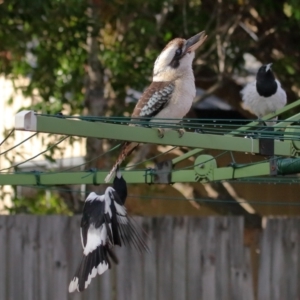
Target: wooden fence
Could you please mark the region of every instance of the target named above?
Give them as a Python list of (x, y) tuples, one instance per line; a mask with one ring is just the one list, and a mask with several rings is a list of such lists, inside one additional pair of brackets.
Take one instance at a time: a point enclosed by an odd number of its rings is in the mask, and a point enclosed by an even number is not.
[(247, 300), (274, 300), (279, 299), (288, 300), (299, 299), (299, 281), (300, 271), (299, 246), (300, 219), (289, 220), (281, 219), (270, 220), (261, 237), (261, 258), (258, 277), (258, 298), (254, 295), (252, 267), (249, 249), (243, 245), (244, 238), (243, 219), (238, 217), (184, 217), (134, 218), (148, 234), (147, 241), (152, 253), (139, 253), (130, 247), (117, 249), (120, 264), (93, 281), (85, 292), (68, 294), (67, 289), (81, 258), (82, 253), (79, 232), (80, 217), (50, 216), (18, 216), (0, 216), (0, 300), (91, 300), (95, 299), (108, 300)]
[(258, 300), (300, 300), (300, 218), (276, 218), (268, 220), (267, 226), (262, 235), (260, 251), (261, 251), (260, 258), (258, 292)]

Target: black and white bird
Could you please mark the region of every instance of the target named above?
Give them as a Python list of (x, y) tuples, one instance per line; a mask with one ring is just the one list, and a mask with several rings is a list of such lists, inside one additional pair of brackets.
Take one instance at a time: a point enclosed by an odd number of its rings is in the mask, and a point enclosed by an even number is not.
[[(280, 82), (276, 79), (271, 69), (272, 63), (260, 67), (256, 76), (256, 80), (246, 85), (241, 92), (243, 101), (246, 108), (247, 108), (251, 111), (260, 119), (266, 115), (284, 107), (287, 101), (286, 93), (281, 86)], [(276, 123), (277, 117), (273, 119), (265, 122), (268, 126), (272, 126)]]
[[(206, 33), (203, 31), (185, 41), (183, 38), (176, 38), (168, 43), (157, 58), (154, 64), (152, 83), (144, 92), (136, 105), (131, 118), (151, 118), (150, 122), (161, 122), (161, 119), (171, 118), (176, 120), (168, 120), (168, 123), (179, 123), (182, 118), (189, 112), (196, 94), (195, 82), (192, 65), (196, 50), (206, 39)], [(121, 164), (124, 159), (138, 146), (138, 143), (130, 142), (124, 142), (120, 153), (115, 164), (105, 179), (105, 182), (109, 182), (113, 176), (116, 166)], [(163, 137), (163, 130), (159, 129), (160, 136)], [(183, 132), (179, 131), (181, 137)]]
[(114, 251), (114, 245), (122, 246), (122, 244), (133, 244), (139, 251), (148, 250), (147, 246), (143, 239), (138, 232), (133, 222), (128, 216), (124, 205), (127, 197), (127, 186), (126, 182), (122, 176), (120, 170), (117, 168), (115, 177), (113, 183), (113, 187), (107, 187), (103, 195), (98, 195), (93, 192), (89, 194), (85, 201), (81, 223), (81, 239), (83, 250), (83, 256), (80, 264), (69, 286), (69, 292), (80, 291), (85, 290), (97, 274), (101, 275), (111, 267), (110, 259), (118, 265), (118, 259)]

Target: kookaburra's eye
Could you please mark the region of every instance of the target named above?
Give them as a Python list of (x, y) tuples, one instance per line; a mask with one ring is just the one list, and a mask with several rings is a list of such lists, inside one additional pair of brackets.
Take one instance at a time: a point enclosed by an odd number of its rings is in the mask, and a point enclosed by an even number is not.
[(176, 56), (180, 56), (182, 53), (182, 49), (180, 48), (176, 50), (175, 54)]

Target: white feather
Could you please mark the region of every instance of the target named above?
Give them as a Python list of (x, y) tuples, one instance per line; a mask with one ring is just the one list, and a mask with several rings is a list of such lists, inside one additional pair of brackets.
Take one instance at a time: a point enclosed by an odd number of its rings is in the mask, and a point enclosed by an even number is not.
[(83, 237), (82, 228), (80, 228), (80, 233), (81, 243), (84, 250), (84, 246)]
[(279, 109), (285, 106), (287, 99), (286, 92), (282, 88), (280, 82), (276, 80), (278, 86), (277, 90), (275, 94), (269, 97), (264, 97), (259, 95), (256, 88), (256, 81), (250, 83), (245, 86), (241, 92), (243, 101), (246, 108), (253, 112), (259, 119), (270, 113), (274, 112)]
[(272, 63), (270, 63), (266, 65), (266, 72), (267, 72), (271, 69)]
[(122, 176), (122, 175), (120, 170), (119, 168), (116, 172), (116, 176), (119, 180)]
[[(191, 107), (196, 94), (196, 91), (192, 69), (191, 68), (191, 72), (187, 72), (187, 75), (179, 79), (175, 80), (175, 87), (171, 98), (167, 106), (163, 108), (160, 112), (151, 119), (151, 122), (161, 122), (160, 118), (162, 119), (166, 118), (181, 119), (188, 113)], [(181, 120), (168, 120), (168, 123), (177, 123)]]
[(184, 76), (187, 70), (188, 69), (192, 70), (192, 63), (195, 56), (195, 52), (186, 53), (180, 60), (180, 65), (176, 68), (171, 67), (170, 64), (174, 57), (175, 52), (178, 48), (178, 45), (174, 43), (174, 44), (170, 46), (165, 48), (157, 58), (154, 64), (153, 72), (154, 76), (153, 77), (153, 81), (164, 81), (165, 77), (169, 77), (166, 81), (173, 80), (182, 76)]
[(88, 196), (85, 201), (91, 201), (89, 202), (96, 201), (102, 201), (100, 202), (104, 201), (104, 195), (98, 195), (94, 192), (91, 192)]
[(87, 233), (87, 242), (83, 252), (85, 256), (86, 255), (87, 255), (97, 248), (98, 246), (102, 244), (104, 245), (106, 241), (107, 237), (107, 230), (104, 224), (99, 227), (100, 228), (95, 228), (95, 226), (94, 225), (90, 225), (90, 226)]
[[(97, 273), (100, 275), (104, 273), (109, 267), (108, 263), (104, 261), (105, 262), (100, 263), (97, 267), (93, 267), (93, 268), (88, 275), (88, 277), (86, 281), (85, 282), (85, 289), (88, 287), (94, 277), (96, 277)], [(75, 291), (75, 290), (79, 291), (78, 281), (78, 277), (74, 277), (72, 281), (70, 282), (69, 287), (69, 293), (71, 293)]]
[(105, 192), (105, 212), (109, 214), (110, 218), (112, 215), (112, 214), (110, 206), (112, 201), (114, 201), (114, 204), (116, 208), (117, 213), (125, 216), (126, 214), (126, 210), (125, 206), (118, 204), (115, 200), (113, 196), (113, 193), (116, 193), (115, 189), (111, 188), (113, 187), (108, 187)]
[(117, 213), (123, 216), (126, 216), (127, 214), (127, 212), (125, 206), (121, 205), (120, 205), (116, 202), (114, 202), (116, 209)]
[[(167, 106), (162, 109), (159, 113), (152, 118), (151, 122), (157, 122), (156, 118), (166, 118), (181, 119), (189, 112), (196, 94), (195, 81), (192, 67), (192, 63), (195, 56), (195, 52), (186, 53), (180, 60), (179, 66), (176, 68), (171, 67), (170, 63), (174, 56), (175, 52), (178, 48), (175, 42), (174, 44), (167, 47), (164, 50), (155, 61), (153, 73), (154, 74), (153, 79), (154, 82), (166, 81), (170, 81), (174, 82), (175, 86), (172, 96)], [(170, 121), (170, 123), (178, 123), (179, 120)]]
[(76, 277), (75, 276), (71, 282), (70, 281), (69, 288), (69, 293), (71, 293), (75, 291), (76, 290), (78, 290), (78, 278)]
[(98, 274), (100, 275), (104, 273), (109, 267), (109, 265), (105, 262), (101, 263), (100, 263), (97, 268)]
[(114, 200), (112, 199), (111, 198), (111, 194), (116, 191), (111, 187), (107, 187), (105, 191), (104, 198), (105, 196), (105, 213), (107, 213), (111, 219), (112, 215), (112, 214), (110, 206), (112, 201)]
[(97, 269), (95, 266), (91, 271), (91, 273), (89, 273), (88, 277), (85, 283), (85, 290), (91, 282), (92, 278), (94, 278), (97, 274)]
[[(98, 195), (94, 192), (91, 192), (88, 196), (85, 201), (87, 202), (87, 201), (91, 202), (95, 201), (99, 201), (103, 202), (105, 200), (105, 196), (103, 195)], [(83, 237), (82, 228), (80, 228), (80, 235), (82, 247), (84, 248)]]
[(119, 224), (123, 224), (124, 225), (128, 224), (128, 218), (124, 216), (117, 216), (117, 220)]

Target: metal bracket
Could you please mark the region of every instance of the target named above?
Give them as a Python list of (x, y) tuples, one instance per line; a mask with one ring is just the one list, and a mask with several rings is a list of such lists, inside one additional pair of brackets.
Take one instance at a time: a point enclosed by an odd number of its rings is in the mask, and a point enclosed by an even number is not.
[(199, 181), (213, 181), (213, 171), (216, 167), (217, 169), (217, 163), (213, 156), (209, 155), (201, 155), (197, 157), (194, 164), (194, 169), (196, 173), (196, 180)]
[(287, 126), (285, 131), (284, 132), (284, 139), (292, 140), (291, 141), (291, 156), (299, 156), (300, 152), (300, 139), (299, 141), (300, 133), (299, 126), (290, 125), (288, 126)]

